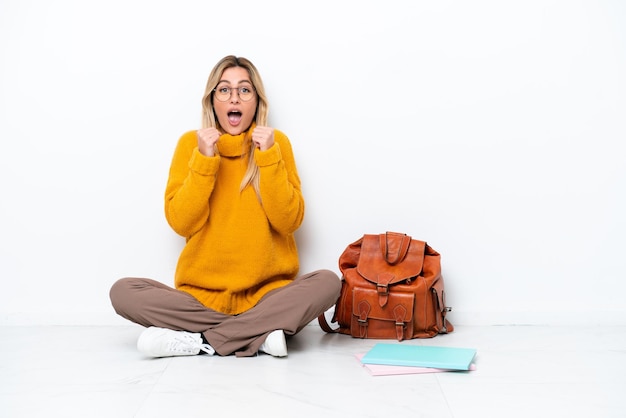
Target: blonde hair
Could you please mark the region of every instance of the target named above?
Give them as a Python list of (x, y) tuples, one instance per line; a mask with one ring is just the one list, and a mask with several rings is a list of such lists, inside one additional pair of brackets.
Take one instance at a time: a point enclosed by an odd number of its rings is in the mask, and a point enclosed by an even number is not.
[[(219, 82), (224, 71), (229, 68), (234, 67), (240, 67), (246, 69), (249, 75), (258, 98), (255, 119), (256, 125), (263, 126), (267, 126), (268, 112), (268, 104), (262, 80), (258, 71), (251, 61), (243, 57), (237, 57), (232, 54), (221, 59), (215, 66), (210, 73), (202, 100), (202, 128), (214, 127), (221, 131), (222, 130), (216, 117), (213, 106), (213, 91)], [(240, 191), (242, 191), (251, 184), (260, 200), (259, 173), (259, 169), (254, 160), (254, 153), (255, 147), (250, 138), (248, 165), (240, 186)]]

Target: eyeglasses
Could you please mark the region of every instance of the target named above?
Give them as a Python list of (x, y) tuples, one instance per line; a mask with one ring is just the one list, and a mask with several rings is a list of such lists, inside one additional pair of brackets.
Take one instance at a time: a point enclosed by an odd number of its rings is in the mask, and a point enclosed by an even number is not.
[(251, 100), (254, 96), (255, 92), (253, 88), (248, 86), (234, 88), (223, 86), (213, 89), (214, 96), (218, 101), (223, 102), (227, 101), (231, 98), (233, 89), (238, 92), (238, 96), (240, 100), (246, 102)]

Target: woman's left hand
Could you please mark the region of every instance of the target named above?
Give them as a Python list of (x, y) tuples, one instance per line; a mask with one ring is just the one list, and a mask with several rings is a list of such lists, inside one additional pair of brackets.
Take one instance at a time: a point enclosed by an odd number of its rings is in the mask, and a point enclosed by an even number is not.
[(256, 126), (252, 133), (252, 140), (255, 145), (259, 150), (264, 151), (269, 149), (274, 143), (274, 128), (263, 126)]

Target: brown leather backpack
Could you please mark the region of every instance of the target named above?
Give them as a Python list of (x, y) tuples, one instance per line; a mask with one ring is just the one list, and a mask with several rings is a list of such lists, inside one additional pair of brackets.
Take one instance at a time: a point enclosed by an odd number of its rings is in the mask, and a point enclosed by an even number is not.
[(323, 314), (318, 317), (318, 321), (323, 331), (341, 333), (361, 338), (402, 340), (416, 338), (428, 338), (453, 331), (453, 326), (446, 318), (446, 313), (452, 309), (445, 305), (445, 296), (443, 279), (441, 275), (440, 254), (424, 242), (415, 239), (403, 233), (387, 232), (379, 235), (367, 234), (347, 247), (339, 258), (339, 267), (342, 274), (342, 288), (331, 323), (337, 323), (339, 328), (331, 328)]

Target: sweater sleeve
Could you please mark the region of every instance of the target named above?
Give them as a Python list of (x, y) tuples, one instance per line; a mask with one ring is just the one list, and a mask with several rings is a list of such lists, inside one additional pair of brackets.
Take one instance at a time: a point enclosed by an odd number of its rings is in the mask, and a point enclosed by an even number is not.
[(190, 131), (183, 135), (179, 141), (172, 159), (165, 195), (165, 215), (168, 223), (176, 233), (188, 239), (206, 223), (210, 210), (208, 202), (215, 185), (216, 174), (219, 166), (219, 157), (207, 157), (201, 154), (197, 147), (197, 135), (195, 131)]
[(255, 158), (260, 171), (260, 187), (262, 204), (272, 228), (283, 234), (291, 234), (299, 228), (303, 221), (305, 205), (301, 189), (301, 183), (297, 170), (291, 145), (287, 137), (279, 131), (275, 131), (275, 144), (269, 149), (265, 151), (255, 150)]

